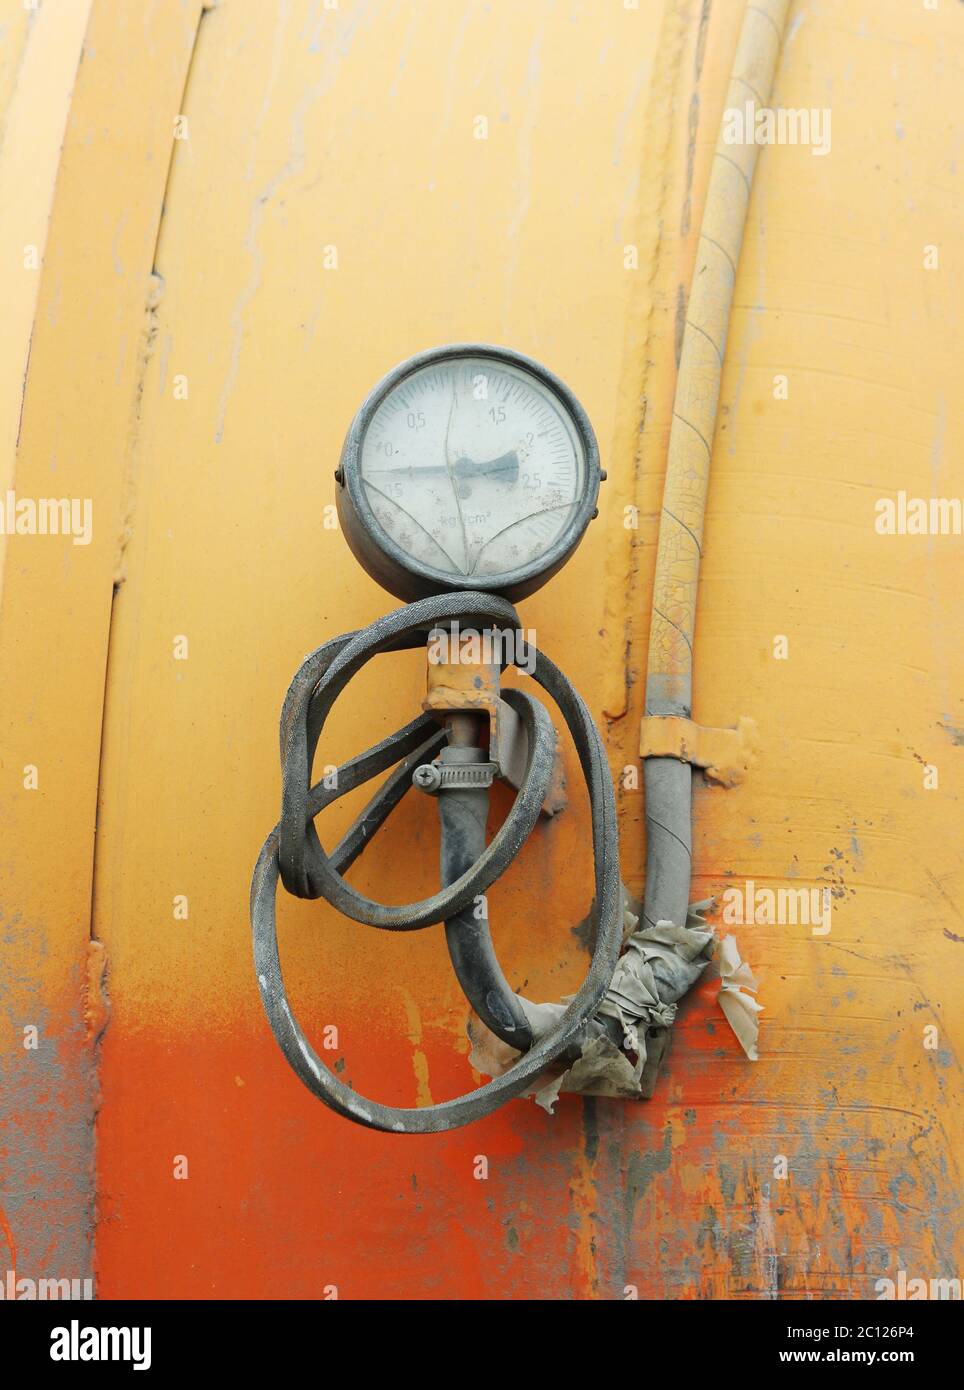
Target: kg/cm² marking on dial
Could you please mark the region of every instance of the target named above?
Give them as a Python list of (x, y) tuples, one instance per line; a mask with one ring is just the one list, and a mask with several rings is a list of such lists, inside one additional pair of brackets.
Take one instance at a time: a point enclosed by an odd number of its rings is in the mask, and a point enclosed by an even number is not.
[(400, 364), (373, 389), (350, 426), (336, 475), (338, 511), (348, 543), (367, 572), (391, 592), (406, 600), (467, 588), (497, 592), (516, 600), (540, 588), (572, 554), (595, 513), (601, 475), (597, 443), (587, 415), (567, 386), (544, 367), (519, 352), (483, 344), (457, 344), (424, 352)]

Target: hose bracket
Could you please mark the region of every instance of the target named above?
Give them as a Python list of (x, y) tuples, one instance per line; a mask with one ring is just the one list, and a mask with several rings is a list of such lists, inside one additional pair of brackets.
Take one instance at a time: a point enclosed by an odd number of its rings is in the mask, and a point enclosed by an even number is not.
[[(427, 652), (427, 680), (422, 709), (443, 722), (453, 713), (476, 713), (487, 720), (489, 753), (497, 775), (518, 791), (525, 775), (527, 748), (525, 730), (517, 713), (501, 696), (501, 664), (497, 657), (499, 646), (490, 633), (486, 644), (473, 629), (457, 631), (450, 636), (440, 624), (430, 636)], [(541, 810), (542, 817), (551, 818), (568, 805), (563, 762), (557, 739), (555, 748), (552, 777)], [(429, 772), (420, 780), (415, 778), (415, 784), (425, 791), (436, 792), (441, 786), (455, 784), (436, 781)], [(445, 637), (445, 642), (430, 640)]]
[(742, 782), (750, 769), (756, 765), (759, 741), (757, 724), (751, 717), (741, 716), (736, 728), (717, 728), (700, 726), (691, 720), (677, 716), (648, 715), (642, 720), (639, 751), (642, 758), (675, 758), (701, 768), (709, 778), (725, 787), (732, 787)]

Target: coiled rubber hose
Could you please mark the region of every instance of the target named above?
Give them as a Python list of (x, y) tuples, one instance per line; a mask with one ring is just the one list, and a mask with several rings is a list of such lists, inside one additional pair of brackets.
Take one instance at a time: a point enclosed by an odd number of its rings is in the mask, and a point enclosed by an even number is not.
[[(338, 768), (334, 787), (310, 786), (310, 772), (319, 738), (333, 703), (359, 669), (378, 653), (423, 646), (432, 627), (457, 620), (461, 626), (498, 627), (518, 633), (517, 651), (523, 650), (519, 616), (505, 599), (482, 593), (454, 593), (420, 600), (392, 612), (363, 629), (331, 640), (308, 657), (295, 675), (284, 702), (281, 721), (282, 813), (257, 858), (251, 890), (251, 917), (255, 963), (262, 1000), (271, 1028), (288, 1062), (311, 1092), (341, 1115), (376, 1129), (404, 1133), (440, 1132), (475, 1121), (522, 1092), (547, 1064), (578, 1049), (585, 1029), (610, 985), (621, 946), (622, 914), (615, 797), (601, 738), (582, 698), (558, 668), (543, 654), (527, 648), (527, 669), (555, 701), (572, 735), (589, 795), (595, 872), (596, 942), (587, 976), (566, 1010), (508, 1072), (460, 1098), (423, 1108), (397, 1108), (364, 1098), (336, 1078), (318, 1057), (291, 1011), (284, 986), (277, 940), (275, 897), (279, 875), (289, 893), (308, 898), (322, 897), (345, 915), (361, 923), (395, 931), (414, 930), (457, 918), (504, 873), (521, 849), (536, 822), (552, 773), (554, 731), (542, 702), (517, 689), (504, 692), (523, 722), (528, 744), (526, 771), (512, 807), (493, 840), (461, 875), (428, 900), (392, 907), (358, 894), (342, 877), (410, 787), (412, 771), (446, 739), (430, 716), (422, 716)], [(321, 809), (395, 764), (399, 764), (330, 855), (324, 852), (313, 823)]]

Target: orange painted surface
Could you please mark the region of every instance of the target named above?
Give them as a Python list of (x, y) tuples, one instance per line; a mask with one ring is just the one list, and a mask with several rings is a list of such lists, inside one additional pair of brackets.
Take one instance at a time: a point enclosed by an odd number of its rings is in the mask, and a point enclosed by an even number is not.
[[(171, 6), (166, 24), (152, 29), (132, 7), (75, 0), (29, 15), (23, 30), (13, 0), (3, 0), (4, 87), (9, 96), (0, 155), (3, 331), (0, 335), (0, 474), (5, 515), (9, 488), (17, 499), (67, 498), (90, 503), (89, 543), (74, 545), (70, 535), (16, 534), (0, 538), (0, 1193), (23, 1277), (81, 1278), (89, 1273), (92, 1254), (94, 1187), (93, 1128), (98, 1096), (94, 1062), (103, 1009), (96, 988), (100, 951), (91, 941), (91, 903), (101, 736), (112, 597), (129, 497), (128, 446), (136, 413), (146, 296), (170, 145), (170, 107), (180, 99), (199, 7)], [(8, 1269), (5, 1242), (0, 1234), (0, 1272)]]
[[(471, 1128), (425, 1139), (372, 1134), (330, 1115), (289, 1072), (261, 1013), (251, 962), (246, 896), (255, 853), (278, 813), (277, 719), (287, 682), (307, 650), (392, 608), (324, 522), (343, 432), (370, 384), (406, 354), (447, 340), (486, 339), (532, 352), (571, 384), (594, 422), (608, 473), (601, 515), (568, 568), (520, 608), (524, 623), (578, 685), (602, 725), (619, 791), (624, 881), (638, 893), (645, 873), (641, 795), (624, 784), (637, 759), (656, 531), (673, 399), (676, 345), (742, 5), (733, 0), (644, 4), (339, 4), (228, 0), (203, 15), (186, 84), (144, 98), (158, 130), (186, 115), (164, 195), (150, 182), (159, 237), (139, 242), (140, 307), (117, 307), (114, 348), (144, 332), (139, 371), (120, 376), (106, 347), (89, 362), (84, 409), (44, 421), (63, 452), (123, 468), (129, 480), (110, 644), (98, 800), (92, 931), (106, 953), (111, 1016), (99, 1049), (96, 1268), (101, 1296), (416, 1298), (673, 1297), (872, 1296), (876, 1278), (958, 1272), (960, 960), (964, 887), (960, 826), (962, 711), (961, 537), (879, 537), (873, 502), (894, 494), (960, 496), (961, 212), (951, 130), (964, 25), (958, 6), (920, 14), (893, 0), (795, 5), (775, 99), (833, 110), (833, 152), (774, 147), (761, 153), (736, 289), (713, 458), (696, 636), (695, 718), (721, 728), (749, 715), (761, 729), (760, 762), (740, 788), (697, 787), (694, 899), (738, 883), (832, 885), (835, 916), (827, 938), (795, 925), (733, 929), (763, 985), (759, 1064), (745, 1060), (706, 981), (683, 1007), (655, 1100), (642, 1104), (564, 1097), (552, 1118), (524, 1100)], [(438, 929), (396, 937), (341, 920), (325, 905), (281, 898), (279, 931), (293, 1009), (316, 1038), (338, 1026), (333, 1062), (360, 1091), (399, 1105), (438, 1101), (471, 1085), (463, 1003)], [(557, 999), (578, 984), (588, 959), (577, 934), (590, 886), (587, 818), (572, 750), (566, 749), (572, 805), (537, 831), (490, 901), (496, 944), (510, 981), (533, 999)], [(409, 652), (368, 667), (333, 715), (318, 764), (338, 762), (414, 716), (424, 695), (424, 660)], [(431, 800), (413, 797), (350, 873), (360, 890), (399, 903), (436, 886), (437, 833)], [(48, 306), (49, 362), (29, 367), (38, 393), (67, 378), (81, 338)], [(51, 912), (85, 936), (83, 865), (93, 857), (90, 813), (84, 838), (57, 821), (79, 892)], [(80, 627), (76, 642), (105, 642), (113, 571), (106, 561)], [(127, 235), (123, 200), (81, 239), (109, 262), (112, 237)], [(89, 800), (98, 761), (86, 704), (87, 745), (63, 736)], [(18, 613), (54, 582), (25, 545)], [(145, 135), (127, 132), (126, 198), (146, 179)], [(321, 820), (330, 843), (361, 804), (353, 795)], [(63, 282), (59, 312), (106, 323)], [(941, 270), (922, 269), (928, 244), (941, 247)], [(925, 790), (922, 763), (939, 768), (939, 788)], [(789, 399), (774, 399), (774, 375), (788, 375)], [(51, 711), (74, 695), (62, 678)], [(125, 101), (104, 119), (119, 130)]]

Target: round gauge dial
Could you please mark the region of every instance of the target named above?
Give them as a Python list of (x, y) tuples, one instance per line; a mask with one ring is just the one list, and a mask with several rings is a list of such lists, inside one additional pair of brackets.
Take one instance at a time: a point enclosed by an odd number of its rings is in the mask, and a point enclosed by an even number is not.
[(339, 470), (339, 506), (350, 545), (369, 572), (394, 593), (407, 598), (450, 589), (487, 589), (520, 597), (542, 584), (572, 553), (594, 511), (600, 477), (596, 444), (588, 419), (567, 387), (535, 362), (516, 353), (483, 345), (461, 345), (427, 352), (403, 364), (376, 387), (351, 426)]

